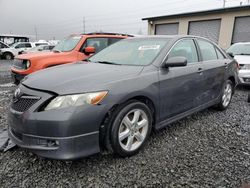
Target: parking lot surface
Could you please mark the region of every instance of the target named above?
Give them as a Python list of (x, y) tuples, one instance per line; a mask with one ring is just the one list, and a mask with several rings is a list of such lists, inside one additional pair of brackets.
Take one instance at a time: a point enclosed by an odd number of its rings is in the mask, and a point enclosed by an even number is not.
[[(211, 108), (195, 114), (170, 125), (166, 128), (156, 133), (152, 134), (144, 150), (137, 155), (129, 158), (119, 158), (110, 154), (102, 155), (100, 154), (74, 161), (60, 161), (44, 159), (22, 149), (18, 148), (13, 149), (4, 153), (0, 153), (0, 187), (222, 187), (240, 187), (243, 182), (250, 182), (250, 105), (247, 101), (247, 95), (250, 88), (238, 88), (234, 96), (232, 102), (227, 111), (219, 112)], [(10, 82), (9, 66), (11, 62), (0, 61), (0, 130), (7, 127), (7, 112), (8, 106), (15, 88)]]

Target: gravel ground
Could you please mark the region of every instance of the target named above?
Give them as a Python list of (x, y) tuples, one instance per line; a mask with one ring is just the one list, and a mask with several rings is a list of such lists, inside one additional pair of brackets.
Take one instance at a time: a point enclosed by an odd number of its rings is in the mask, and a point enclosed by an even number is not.
[[(219, 112), (213, 109), (208, 109), (190, 116), (171, 125), (157, 133), (153, 133), (145, 149), (135, 156), (123, 159), (110, 155), (104, 155), (98, 154), (90, 157), (75, 161), (60, 161), (44, 159), (22, 149), (16, 148), (10, 151), (4, 153), (0, 153), (0, 187), (203, 187), (231, 188), (239, 187), (245, 182), (250, 184), (250, 105), (246, 102), (248, 90), (242, 88), (237, 90), (232, 102), (228, 110), (223, 112)], [(14, 87), (10, 84), (0, 84), (0, 129), (7, 127), (6, 118), (6, 112)]]
[(10, 67), (12, 63), (12, 61), (2, 60), (0, 60), (0, 84), (2, 84), (6, 83), (11, 82), (10, 71)]

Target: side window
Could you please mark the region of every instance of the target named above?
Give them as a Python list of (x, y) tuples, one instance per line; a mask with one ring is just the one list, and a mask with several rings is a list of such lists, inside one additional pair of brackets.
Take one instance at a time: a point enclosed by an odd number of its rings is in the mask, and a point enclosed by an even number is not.
[(218, 59), (225, 59), (224, 55), (220, 52), (218, 48), (214, 48), (216, 49), (216, 54), (217, 52)]
[(111, 45), (121, 40), (121, 38), (109, 38), (109, 45)]
[(198, 38), (197, 42), (198, 40), (198, 44), (200, 48), (203, 61), (216, 60), (217, 58), (217, 56), (214, 45), (209, 42), (208, 42), (204, 40), (199, 40)]
[(45, 46), (44, 45), (43, 50), (50, 50), (49, 47), (50, 46)]
[(21, 48), (23, 48), (23, 44), (19, 44), (15, 46), (16, 49)]
[(95, 47), (96, 51), (96, 53), (100, 51), (108, 46), (108, 38), (90, 38), (84, 43), (87, 43), (83, 46), (87, 47), (90, 46)]
[(194, 41), (191, 39), (184, 39), (179, 42), (173, 47), (168, 56), (168, 58), (171, 57), (180, 57), (178, 56), (185, 57), (187, 59), (187, 63), (199, 62), (198, 61), (198, 57), (196, 47)]
[(32, 47), (30, 43), (24, 43), (24, 47), (27, 48), (31, 48)]

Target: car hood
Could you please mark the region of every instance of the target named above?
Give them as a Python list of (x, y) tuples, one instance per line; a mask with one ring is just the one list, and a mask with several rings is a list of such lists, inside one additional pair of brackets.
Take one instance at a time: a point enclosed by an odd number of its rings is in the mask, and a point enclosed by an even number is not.
[(142, 71), (143, 67), (141, 66), (110, 65), (97, 63), (79, 62), (78, 63), (63, 65), (58, 66), (42, 70), (32, 74), (26, 77), (22, 83), (24, 85), (31, 88), (36, 89), (54, 92), (61, 95), (64, 94), (82, 93), (86, 92), (102, 90), (107, 90), (110, 84), (115, 82), (119, 82), (123, 80), (135, 77)]
[(250, 64), (250, 55), (237, 55), (233, 58), (240, 64)]
[(23, 54), (16, 57), (19, 59), (26, 59), (30, 60), (39, 59), (43, 59), (47, 58), (45, 59), (54, 58), (52, 59), (59, 57), (60, 57), (66, 53), (64, 52), (57, 53), (53, 52), (35, 52), (37, 53)]
[(8, 48), (1, 48), (0, 51), (3, 51), (1, 52), (12, 50), (16, 48), (10, 48), (12, 47)]

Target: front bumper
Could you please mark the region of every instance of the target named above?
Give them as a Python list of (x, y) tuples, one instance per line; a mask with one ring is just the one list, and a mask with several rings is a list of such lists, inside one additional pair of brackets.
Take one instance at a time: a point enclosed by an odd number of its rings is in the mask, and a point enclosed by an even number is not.
[(35, 135), (23, 134), (17, 132), (10, 127), (9, 128), (8, 133), (11, 140), (17, 145), (22, 148), (27, 149), (36, 154), (43, 157), (54, 159), (66, 160), (70, 160), (79, 158), (93, 154), (99, 152), (99, 147), (97, 147), (99, 143), (99, 133), (98, 131), (86, 134), (68, 137), (43, 137)]
[(240, 70), (239, 73), (240, 84), (245, 85), (250, 85), (250, 70)]
[(12, 104), (9, 110), (8, 116), (9, 134), (12, 141), (20, 147), (25, 148), (38, 155), (48, 158), (67, 160), (75, 159), (91, 155), (100, 152), (99, 139), (99, 128), (106, 113), (107, 107), (104, 105), (94, 105), (96, 106), (89, 105), (58, 110), (40, 111), (37, 110), (47, 101), (54, 97), (53, 94), (30, 89), (21, 84), (20, 86), (21, 93), (29, 94), (29, 96), (38, 96), (40, 99), (27, 110), (23, 112), (16, 111)]

